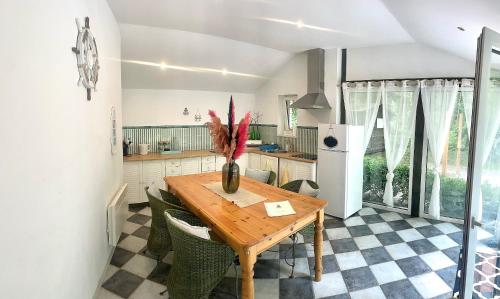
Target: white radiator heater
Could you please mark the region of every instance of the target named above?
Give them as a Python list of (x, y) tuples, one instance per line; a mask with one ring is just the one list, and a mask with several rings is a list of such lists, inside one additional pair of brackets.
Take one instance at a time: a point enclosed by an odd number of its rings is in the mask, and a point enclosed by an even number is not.
[(128, 203), (126, 199), (127, 184), (124, 184), (118, 191), (114, 196), (107, 208), (107, 227), (108, 241), (111, 246), (116, 246), (120, 237), (123, 227), (128, 215)]

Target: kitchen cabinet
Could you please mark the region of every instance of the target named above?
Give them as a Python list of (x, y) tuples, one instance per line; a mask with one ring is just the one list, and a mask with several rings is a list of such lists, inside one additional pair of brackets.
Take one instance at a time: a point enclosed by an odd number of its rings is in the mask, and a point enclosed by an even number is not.
[(128, 203), (134, 203), (143, 202), (142, 197), (144, 192), (141, 188), (142, 176), (142, 162), (128, 162), (124, 163), (123, 170), (123, 177), (124, 183), (127, 183), (126, 199)]
[[(262, 155), (261, 154), (260, 161), (260, 169), (263, 170), (270, 170), (276, 173), (277, 177), (279, 174), (279, 168), (278, 170), (279, 163), (279, 159), (280, 158)], [(274, 185), (277, 185), (278, 181), (276, 178)]]
[(288, 178), (288, 182), (299, 179), (316, 181), (316, 163), (301, 162), (299, 161), (284, 159), (281, 158), (279, 162), (279, 181), (280, 187), (284, 182), (287, 176)]
[[(159, 189), (165, 189), (165, 183), (163, 179), (165, 176), (165, 162), (162, 160), (154, 160), (150, 161), (142, 161), (142, 182), (141, 191), (147, 186), (151, 187), (149, 188), (150, 193), (158, 197), (162, 197), (158, 190)], [(148, 199), (144, 198), (144, 201)]]
[(201, 158), (201, 172), (205, 173), (206, 172), (211, 172), (215, 171), (216, 167), (216, 157), (214, 156), (206, 156)]
[(165, 160), (165, 170), (166, 168), (165, 176), (175, 176), (180, 175), (182, 174), (181, 169), (181, 159), (173, 159), (169, 160)]
[(254, 153), (249, 153), (248, 156), (248, 168), (255, 169), (260, 169), (261, 159), (261, 157), (262, 155)]
[(201, 157), (196, 157), (192, 158), (185, 158), (181, 159), (181, 175), (197, 174), (201, 172)]

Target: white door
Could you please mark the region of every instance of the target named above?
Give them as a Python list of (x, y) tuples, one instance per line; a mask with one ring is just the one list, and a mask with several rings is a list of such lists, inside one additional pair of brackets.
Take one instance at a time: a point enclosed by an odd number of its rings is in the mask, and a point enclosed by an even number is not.
[(124, 162), (123, 169), (123, 179), (127, 185), (126, 199), (128, 203), (139, 203), (144, 201), (142, 200), (144, 191), (141, 190), (142, 162)]
[(500, 298), (500, 34), (484, 27), (478, 42), (474, 99), (472, 105), (472, 116), (470, 137), (466, 208), (466, 212), (464, 224), (464, 246), (465, 268), (460, 290), (461, 298)]

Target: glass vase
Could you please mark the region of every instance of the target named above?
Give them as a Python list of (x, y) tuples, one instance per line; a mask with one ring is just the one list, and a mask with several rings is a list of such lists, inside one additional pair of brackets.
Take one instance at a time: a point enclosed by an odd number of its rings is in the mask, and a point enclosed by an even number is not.
[(225, 192), (229, 194), (235, 193), (238, 189), (239, 187), (240, 179), (239, 166), (233, 160), (232, 162), (224, 164), (222, 170), (222, 185)]

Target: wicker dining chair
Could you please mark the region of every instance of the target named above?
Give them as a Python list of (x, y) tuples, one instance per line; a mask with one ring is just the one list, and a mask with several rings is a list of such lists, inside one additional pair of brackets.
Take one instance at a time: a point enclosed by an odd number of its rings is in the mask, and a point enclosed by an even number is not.
[(170, 209), (184, 210), (183, 207), (164, 201), (151, 194), (149, 191), (149, 186), (144, 188), (148, 198), (152, 214), (152, 222), (147, 244), (147, 249), (149, 253), (156, 257), (157, 261), (162, 260), (168, 252), (172, 250), (172, 245), (170, 236), (164, 216), (165, 210)]
[[(287, 183), (281, 186), (281, 188), (292, 192), (298, 193), (302, 193), (300, 189), (303, 183), (307, 183), (311, 189), (315, 190), (319, 190), (319, 186), (316, 182), (309, 180), (295, 180)], [(314, 237), (315, 232), (315, 228), (314, 224), (310, 224), (298, 232), (305, 237)], [(298, 235), (294, 234), (289, 237), (292, 239), (292, 257), (293, 259), (291, 267), (292, 267), (292, 271), (290, 277), (293, 278), (294, 276), (295, 258), (296, 260), (295, 253), (295, 245), (297, 241), (297, 236)], [(305, 194), (307, 195), (316, 197), (316, 196), (309, 194)]]
[(205, 226), (197, 217), (185, 211), (168, 209), (165, 213), (165, 217), (172, 241), (173, 249), (173, 264), (167, 277), (167, 287), (169, 298), (178, 299), (187, 299), (208, 298), (213, 289), (217, 286), (224, 277), (228, 269), (235, 259), (235, 253), (228, 245), (212, 240), (204, 239), (186, 232), (177, 227), (166, 215), (168, 213), (171, 217), (183, 220), (191, 225), (200, 226)]
[(182, 206), (182, 204), (179, 198), (178, 198), (173, 194), (172, 193), (162, 189), (159, 189), (159, 191), (163, 200), (171, 204), (177, 205), (178, 206)]
[(277, 177), (276, 172), (275, 172), (271, 170), (270, 169), (270, 173), (267, 183), (269, 185), (274, 185), (275, 182)]

